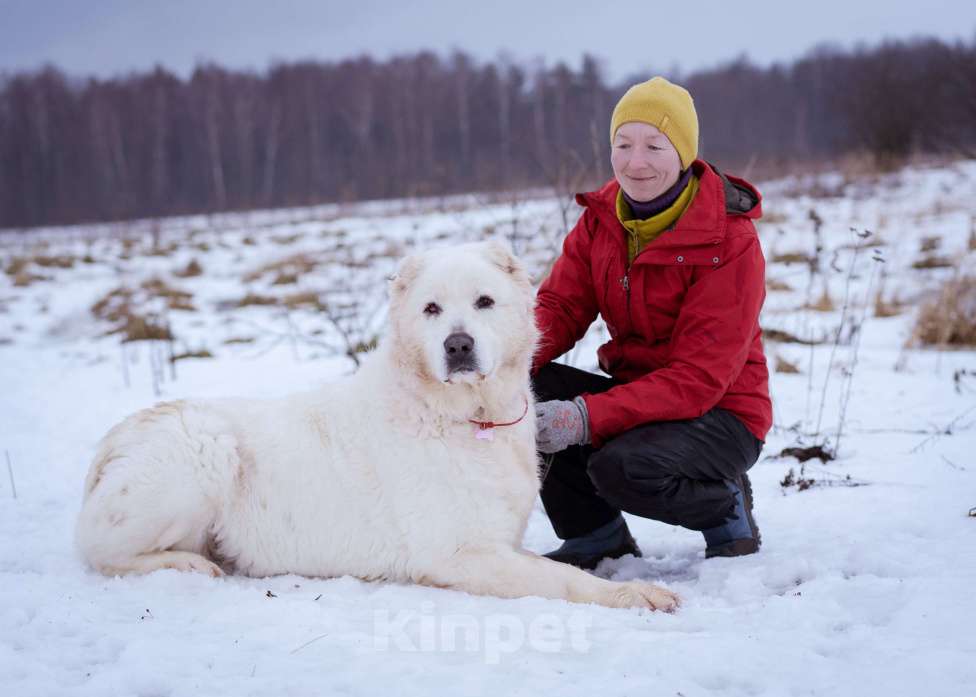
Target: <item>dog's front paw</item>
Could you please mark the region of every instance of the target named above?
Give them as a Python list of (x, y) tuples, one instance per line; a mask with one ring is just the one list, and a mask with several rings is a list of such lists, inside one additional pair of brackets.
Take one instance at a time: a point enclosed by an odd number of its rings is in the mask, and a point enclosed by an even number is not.
[(674, 612), (680, 604), (680, 598), (677, 594), (655, 585), (638, 581), (632, 581), (621, 584), (622, 588), (617, 591), (614, 604), (615, 607), (642, 608), (667, 612)]

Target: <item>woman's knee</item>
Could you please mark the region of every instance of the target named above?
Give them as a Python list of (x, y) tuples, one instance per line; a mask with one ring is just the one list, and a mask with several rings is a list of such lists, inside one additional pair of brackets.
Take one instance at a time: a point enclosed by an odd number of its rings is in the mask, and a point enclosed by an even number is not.
[(631, 502), (638, 497), (644, 501), (645, 505), (653, 505), (655, 501), (663, 502), (674, 485), (673, 473), (669, 467), (652, 453), (645, 451), (639, 453), (618, 438), (609, 442), (589, 457), (587, 464), (587, 472), (598, 493), (611, 504), (627, 510), (626, 502)]

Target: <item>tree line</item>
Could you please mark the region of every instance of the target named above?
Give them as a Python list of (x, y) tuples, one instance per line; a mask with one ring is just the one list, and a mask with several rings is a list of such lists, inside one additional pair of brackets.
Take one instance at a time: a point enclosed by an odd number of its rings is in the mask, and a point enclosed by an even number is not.
[[(185, 80), (162, 69), (105, 80), (72, 78), (55, 67), (0, 77), (0, 228), (381, 198), (554, 185), (592, 185), (609, 175), (607, 130), (612, 107), (628, 85), (651, 77), (642, 73), (615, 85), (606, 80), (595, 57), (584, 55), (578, 71), (563, 64), (518, 64), (503, 60), (479, 63), (460, 51), (445, 58), (426, 51), (381, 61), (365, 57), (340, 61), (278, 64), (261, 73), (201, 65)], [(692, 91), (701, 123), (701, 155), (725, 168), (796, 168), (861, 151), (888, 165), (916, 152), (976, 154), (976, 41), (950, 43), (929, 39), (891, 42), (850, 50), (822, 46), (790, 64), (761, 67), (741, 58), (712, 69), (689, 73), (663, 72)]]

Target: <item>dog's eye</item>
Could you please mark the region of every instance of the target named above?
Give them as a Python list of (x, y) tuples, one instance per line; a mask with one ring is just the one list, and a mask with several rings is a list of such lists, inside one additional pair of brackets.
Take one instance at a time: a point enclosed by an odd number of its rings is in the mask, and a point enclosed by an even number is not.
[(476, 301), (475, 306), (478, 309), (485, 309), (489, 308), (493, 306), (495, 302), (491, 297), (485, 295), (481, 295)]
[(431, 316), (435, 316), (440, 314), (442, 311), (442, 309), (437, 303), (431, 302), (425, 306), (424, 310), (424, 314)]

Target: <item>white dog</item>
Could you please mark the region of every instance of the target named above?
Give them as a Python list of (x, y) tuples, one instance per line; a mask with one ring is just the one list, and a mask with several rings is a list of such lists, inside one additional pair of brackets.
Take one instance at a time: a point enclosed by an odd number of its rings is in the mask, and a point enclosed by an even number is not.
[(224, 400), (163, 403), (129, 417), (104, 437), (89, 472), (76, 534), (81, 553), (96, 570), (106, 574), (147, 573), (164, 567), (220, 575), (225, 570), (252, 576), (292, 573), (323, 578), (342, 575), (423, 584), (500, 597), (538, 596), (617, 607), (673, 609), (679, 600), (672, 593), (645, 582), (612, 582), (522, 550), (520, 545), (539, 486), (529, 367), (537, 335), (533, 320), (533, 293), (526, 273), (504, 245), (490, 241), (406, 257), (391, 284), (390, 324), (387, 335), (355, 375), (318, 390), (277, 400)]

